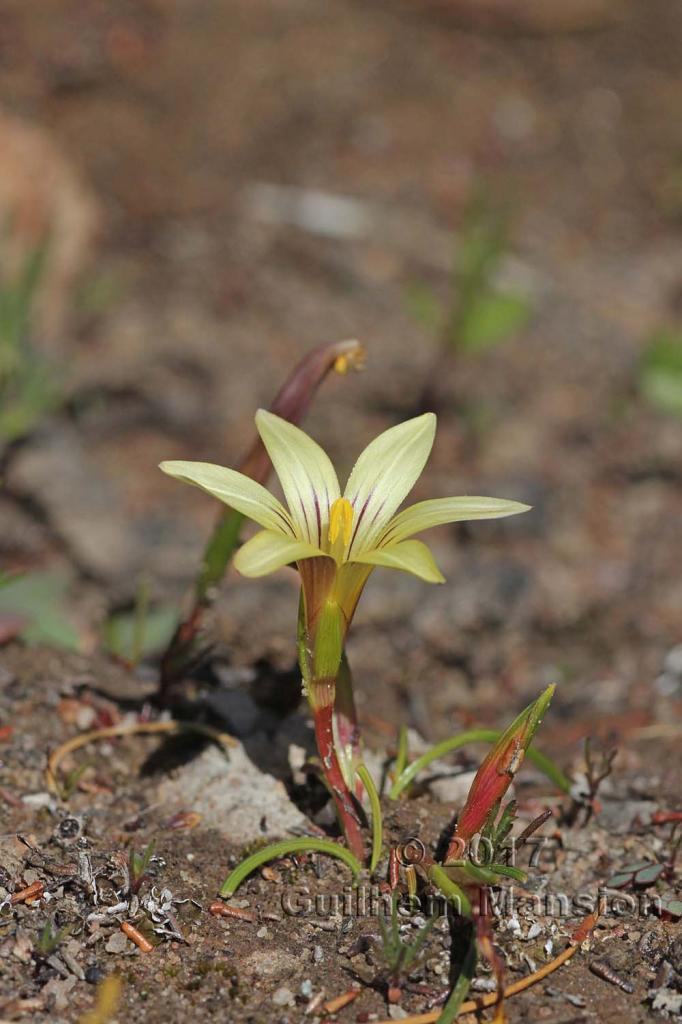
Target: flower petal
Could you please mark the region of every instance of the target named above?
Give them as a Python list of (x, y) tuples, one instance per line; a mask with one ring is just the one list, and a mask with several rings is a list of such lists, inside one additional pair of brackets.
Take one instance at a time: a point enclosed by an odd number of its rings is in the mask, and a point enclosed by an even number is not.
[(309, 543), (285, 536), (279, 532), (262, 530), (249, 539), (237, 552), (234, 559), (235, 568), (243, 575), (249, 577), (263, 576), (300, 559), (313, 557), (325, 554)]
[(412, 488), (421, 473), (431, 451), (435, 434), (436, 418), (433, 413), (426, 413), (387, 430), (367, 446), (358, 459), (348, 480), (344, 494), (354, 508), (353, 534), (348, 554), (349, 560), (356, 560), (356, 553), (370, 550), (385, 528), (390, 518)]
[(402, 570), (410, 573), (427, 582), (440, 583), (446, 581), (437, 566), (430, 550), (423, 542), (415, 540), (408, 540), (397, 544), (369, 551), (354, 557), (354, 562), (369, 565), (382, 566)]
[(382, 544), (392, 544), (437, 525), (461, 521), (498, 518), (513, 515), (529, 510), (530, 506), (511, 500), (487, 497), (471, 497), (467, 496), (435, 499), (420, 502), (401, 511), (389, 524), (380, 542)]
[(330, 459), (319, 445), (300, 429), (270, 412), (260, 409), (256, 416), (256, 425), (282, 486), (298, 536), (320, 547), (326, 546), (329, 527), (329, 507), (340, 495), (338, 480)]
[(294, 529), (289, 515), (280, 502), (264, 487), (243, 474), (230, 469), (209, 463), (181, 461), (166, 461), (161, 463), (159, 468), (169, 475), (182, 481), (199, 487), (265, 528), (278, 531), (288, 536), (294, 534)]

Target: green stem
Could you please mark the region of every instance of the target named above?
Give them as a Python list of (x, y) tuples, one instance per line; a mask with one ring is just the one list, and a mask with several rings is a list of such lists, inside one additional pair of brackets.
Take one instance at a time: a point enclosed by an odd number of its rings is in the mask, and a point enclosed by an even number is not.
[(433, 863), (428, 868), (428, 874), (430, 879), (444, 894), (448, 900), (452, 903), (454, 908), (461, 916), (470, 917), (472, 914), (472, 906), (470, 901), (463, 889), (450, 879), (443, 867), (439, 864)]
[(219, 892), (222, 898), (230, 898), (245, 879), (256, 869), (269, 861), (300, 852), (308, 851), (325, 853), (342, 860), (351, 870), (356, 881), (362, 870), (362, 866), (349, 850), (330, 840), (306, 837), (284, 840), (270, 845), (258, 851), (240, 863), (225, 880)]
[(356, 773), (356, 766), (362, 762), (362, 752), (361, 737), (354, 698), (352, 676), (349, 664), (344, 650), (341, 660), (336, 680), (333, 720), (336, 749), (343, 775), (349, 789), (353, 789)]
[(149, 580), (143, 576), (139, 581), (136, 599), (130, 660), (133, 666), (137, 666), (141, 659), (144, 647), (150, 593)]
[(364, 763), (356, 766), (356, 771), (366, 790), (370, 803), (372, 818), (372, 848), (370, 864), (370, 876), (375, 871), (381, 855), (383, 835), (383, 825), (380, 798), (372, 778)]
[(198, 605), (204, 605), (209, 597), (209, 591), (220, 584), (224, 575), (226, 568), (239, 542), (239, 538), (244, 516), (232, 509), (228, 509), (220, 517), (205, 549), (200, 572), (195, 584), (195, 600)]
[(470, 983), (475, 971), (477, 960), (477, 945), (475, 933), (472, 928), (469, 946), (458, 978), (445, 1005), (435, 1024), (450, 1024), (458, 1016), (460, 1008), (469, 991)]
[[(479, 729), (465, 732), (449, 738), (432, 747), (424, 754), (409, 765), (394, 781), (389, 793), (390, 799), (396, 800), (417, 775), (433, 761), (461, 747), (474, 742), (496, 743), (503, 734), (502, 730)], [(558, 767), (546, 756), (531, 746), (526, 753), (527, 758), (562, 791), (568, 793), (571, 787), (570, 781)]]
[(499, 882), (499, 876), (509, 877), (522, 883), (527, 882), (527, 874), (520, 869), (507, 865), (492, 862), (488, 867), (482, 867), (467, 860), (446, 861), (445, 868), (459, 868), (470, 877), (473, 882), (484, 885), (493, 885)]
[(331, 791), (344, 835), (350, 849), (359, 860), (364, 860), (364, 844), (361, 823), (353, 796), (344, 779), (334, 744), (332, 713), (332, 705), (327, 705), (320, 707), (313, 707), (314, 722), (316, 742), (323, 773), (327, 784)]
[(398, 747), (394, 767), (394, 775), (396, 780), (400, 777), (407, 767), (409, 752), (408, 729), (404, 724), (400, 726), (398, 738)]

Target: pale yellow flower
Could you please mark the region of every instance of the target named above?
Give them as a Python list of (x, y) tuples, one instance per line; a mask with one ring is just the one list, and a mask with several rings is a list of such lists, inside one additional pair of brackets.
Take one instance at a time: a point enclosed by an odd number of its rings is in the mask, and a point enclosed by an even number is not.
[[(428, 547), (412, 535), (442, 524), (466, 520), (500, 518), (525, 511), (530, 507), (515, 501), (486, 497), (450, 497), (430, 499), (397, 511), (422, 472), (433, 446), (437, 417), (430, 412), (386, 430), (366, 447), (354, 466), (342, 494), (330, 457), (304, 431), (268, 411), (258, 410), (255, 423), (281, 483), (287, 507), (261, 485), (237, 471), (207, 463), (176, 461), (163, 462), (160, 468), (173, 477), (202, 488), (262, 527), (235, 555), (234, 566), (246, 577), (260, 577), (293, 562), (298, 564), (310, 600), (317, 579), (321, 599), (335, 598), (349, 621), (369, 573), (375, 565), (402, 570), (433, 584), (445, 582)], [(318, 566), (308, 560), (325, 559)]]

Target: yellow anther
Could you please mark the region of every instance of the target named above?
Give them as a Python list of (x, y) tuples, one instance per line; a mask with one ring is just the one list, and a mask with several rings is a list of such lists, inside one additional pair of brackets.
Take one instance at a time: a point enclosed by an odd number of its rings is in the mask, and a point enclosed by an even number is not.
[(352, 534), (353, 512), (353, 508), (350, 502), (345, 497), (340, 497), (333, 502), (330, 511), (329, 540), (331, 544), (335, 543), (340, 534), (342, 535), (344, 546), (349, 544)]
[(364, 367), (366, 359), (366, 353), (362, 346), (356, 341), (343, 343), (346, 349), (337, 356), (332, 367), (336, 373), (341, 375), (345, 375), (349, 369), (362, 370)]

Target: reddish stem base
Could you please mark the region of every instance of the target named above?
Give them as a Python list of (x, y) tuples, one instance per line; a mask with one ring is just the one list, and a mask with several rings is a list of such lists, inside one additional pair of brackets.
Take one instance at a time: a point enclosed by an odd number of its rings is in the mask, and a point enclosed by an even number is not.
[(314, 709), (315, 731), (318, 751), (321, 759), (324, 776), (331, 791), (348, 846), (352, 853), (363, 863), (365, 859), (364, 843), (361, 824), (352, 795), (345, 783), (334, 745), (332, 718), (332, 705)]

